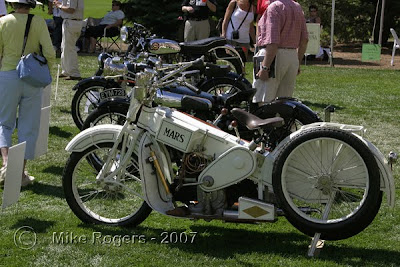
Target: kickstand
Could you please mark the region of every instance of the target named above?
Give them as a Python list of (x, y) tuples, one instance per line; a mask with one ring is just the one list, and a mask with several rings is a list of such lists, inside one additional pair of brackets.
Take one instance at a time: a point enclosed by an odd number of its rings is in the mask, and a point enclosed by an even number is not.
[(320, 237), (321, 233), (315, 233), (315, 234), (311, 241), (307, 255), (310, 257), (314, 257), (319, 255), (320, 252), (324, 245), (325, 241), (326, 240), (321, 240)]

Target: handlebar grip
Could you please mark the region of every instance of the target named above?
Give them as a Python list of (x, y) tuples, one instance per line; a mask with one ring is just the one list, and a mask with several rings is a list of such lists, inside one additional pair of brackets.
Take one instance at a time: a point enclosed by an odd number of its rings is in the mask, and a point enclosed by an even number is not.
[(200, 94), (201, 92), (201, 90), (195, 86), (189, 83), (184, 84), (191, 90), (197, 94)]

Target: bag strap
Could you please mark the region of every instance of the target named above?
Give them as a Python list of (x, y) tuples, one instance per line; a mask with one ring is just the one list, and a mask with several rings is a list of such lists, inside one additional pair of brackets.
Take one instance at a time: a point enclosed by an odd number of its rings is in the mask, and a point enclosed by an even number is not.
[[(238, 31), (242, 25), (247, 17), (250, 10), (252, 6), (250, 2), (249, 7), (249, 8), (246, 14), (246, 15), (237, 29)], [(234, 31), (235, 29), (233, 25), (232, 19), (230, 17), (230, 21), (233, 29)], [(235, 7), (234, 11), (236, 8), (236, 1), (235, 3)]]
[(24, 51), (26, 46), (27, 38), (29, 33), (30, 27), (32, 20), (32, 19), (34, 15), (32, 14), (28, 14), (28, 17), (25, 30), (24, 36), (23, 49), (22, 47), (21, 58), (24, 54)]

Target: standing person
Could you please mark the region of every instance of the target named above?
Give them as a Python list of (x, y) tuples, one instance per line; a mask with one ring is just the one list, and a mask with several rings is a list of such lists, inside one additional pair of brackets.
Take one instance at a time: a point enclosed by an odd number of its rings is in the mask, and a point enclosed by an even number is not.
[(62, 0), (62, 2), (53, 1), (53, 5), (59, 8), (61, 12), (61, 17), (63, 18), (62, 31), (62, 42), (61, 47), (62, 51), (61, 56), (61, 67), (62, 71), (60, 77), (65, 77), (66, 80), (80, 80), (81, 78), (78, 63), (78, 55), (76, 49), (76, 43), (80, 36), (83, 24), (82, 19), (83, 21), (84, 0)]
[(5, 2), (4, 0), (0, 0), (0, 17), (7, 15), (7, 11), (6, 7)]
[[(304, 55), (308, 41), (308, 35), (303, 11), (300, 5), (296, 2), (292, 0), (271, 0), (269, 5), (266, 11), (259, 21), (259, 34), (257, 42), (257, 46), (266, 47), (259, 51), (260, 55), (265, 55), (258, 72), (253, 85), (257, 90), (252, 102), (261, 103), (265, 103), (273, 100), (277, 97), (291, 97), (294, 90), (296, 75), (300, 73), (300, 63)], [(274, 70), (274, 77), (269, 77), (272, 67)]]
[(250, 43), (251, 39), (255, 44), (255, 29), (253, 25), (255, 14), (255, 7), (250, 0), (232, 0), (228, 5), (225, 13), (224, 20), (222, 26), (222, 31), (221, 36), (227, 39), (229, 43), (233, 45), (242, 47), (245, 54), (247, 60), (248, 51), (250, 47)]
[[(35, 7), (37, 2), (34, 0), (6, 0), (11, 3), (16, 12), (0, 18), (0, 94), (2, 101), (0, 108), (0, 149), (3, 162), (3, 166), (0, 170), (0, 183), (4, 183), (4, 179), (8, 160), (8, 152), (9, 148), (12, 144), (12, 134), (16, 125), (17, 109), (18, 111), (18, 143), (26, 141), (26, 146), (24, 166), (25, 171), (26, 161), (34, 158), (35, 147), (38, 136), (40, 120), (42, 92), (43, 88), (33, 86), (19, 79), (16, 69), (16, 67), (21, 57), (25, 30), (30, 9)], [(41, 50), (48, 61), (50, 68), (55, 60), (55, 53), (45, 21), (42, 17), (34, 16), (32, 19), (24, 53), (25, 55), (35, 52), (39, 54)], [(22, 174), (22, 187), (32, 183), (34, 178), (24, 171)]]
[(216, 12), (216, 0), (183, 0), (182, 6), (182, 10), (185, 14), (186, 19), (185, 23), (184, 34), (184, 42), (198, 40), (208, 38), (210, 34), (210, 25), (208, 20), (209, 16), (209, 11)]
[[(61, 13), (60, 9), (53, 5), (53, 2), (49, 1), (48, 4), (48, 14), (52, 14), (55, 27), (52, 33), (52, 41), (54, 48), (56, 52), (61, 51), (62, 33), (62, 26), (63, 20), (60, 13)], [(62, 2), (62, 0), (56, 0), (56, 2)]]

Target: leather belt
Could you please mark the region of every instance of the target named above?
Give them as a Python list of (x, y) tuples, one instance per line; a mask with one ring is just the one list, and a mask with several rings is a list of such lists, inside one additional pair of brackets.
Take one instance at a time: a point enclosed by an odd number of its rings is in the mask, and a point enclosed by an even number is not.
[(82, 19), (78, 19), (66, 18), (68, 20), (81, 21), (82, 21)]

